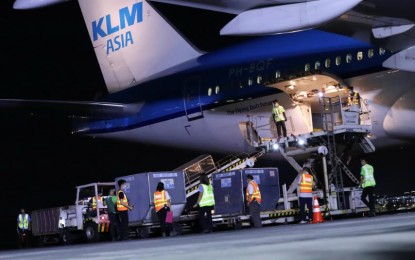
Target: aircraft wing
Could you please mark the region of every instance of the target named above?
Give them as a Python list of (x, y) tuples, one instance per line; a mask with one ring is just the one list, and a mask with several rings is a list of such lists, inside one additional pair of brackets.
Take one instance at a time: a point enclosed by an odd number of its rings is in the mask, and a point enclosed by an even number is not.
[(0, 112), (5, 113), (10, 113), (8, 112), (41, 115), (47, 115), (64, 116), (76, 118), (105, 119), (112, 119), (129, 117), (133, 116), (137, 116), (144, 103), (125, 104), (113, 103), (78, 101), (57, 101), (35, 100), (2, 99), (0, 99)]

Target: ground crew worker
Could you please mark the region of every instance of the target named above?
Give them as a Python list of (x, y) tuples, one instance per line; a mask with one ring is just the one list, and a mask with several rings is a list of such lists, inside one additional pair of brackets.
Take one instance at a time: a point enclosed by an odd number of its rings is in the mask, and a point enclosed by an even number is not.
[(119, 240), (119, 218), (118, 213), (116, 209), (117, 201), (117, 196), (115, 196), (115, 189), (110, 189), (109, 194), (105, 199), (105, 201), (104, 201), (106, 205), (108, 210), (108, 214), (110, 222), (110, 233), (112, 240), (112, 241)]
[(260, 205), (262, 201), (261, 194), (258, 185), (254, 180), (252, 175), (248, 173), (247, 178), (247, 180), (248, 184), (246, 190), (246, 200), (253, 225), (256, 228), (262, 227), (262, 225), (260, 215)]
[(278, 137), (278, 141), (282, 136), (285, 138), (287, 137), (287, 132), (285, 122), (286, 120), (287, 122), (287, 118), (285, 114), (285, 108), (284, 110), (283, 106), (279, 105), (278, 100), (274, 100), (273, 103), (272, 113), (274, 122), (276, 125)]
[(159, 182), (157, 186), (156, 191), (154, 194), (154, 207), (159, 219), (161, 228), (162, 236), (165, 237), (170, 235), (170, 228), (167, 226), (166, 221), (167, 212), (170, 211), (171, 201), (171, 199), (169, 193), (165, 190), (164, 189), (164, 184), (163, 182)]
[(20, 248), (27, 247), (29, 244), (29, 233), (31, 220), (29, 214), (25, 213), (25, 209), (23, 208), (22, 208), (20, 213), (17, 218), (17, 230), (19, 238), (19, 246)]
[[(312, 204), (313, 196), (312, 190), (315, 185), (314, 183), (313, 176), (309, 173), (307, 168), (303, 168), (302, 172), (298, 181), (299, 189), (299, 194), (300, 216), (300, 220), (301, 218), (300, 224), (308, 223), (312, 221), (313, 215), (313, 208)], [(308, 213), (306, 216), (305, 207), (306, 205), (308, 209)]]
[(199, 207), (199, 220), (201, 227), (201, 233), (209, 233), (213, 231), (212, 216), (212, 211), (214, 207), (215, 203), (213, 189), (212, 185), (211, 185), (208, 177), (206, 174), (202, 173), (200, 177), (199, 194), (197, 202), (193, 207)]
[[(376, 215), (375, 212), (374, 187), (375, 189), (376, 183), (374, 177), (374, 170), (373, 166), (369, 165), (366, 160), (367, 159), (362, 158), (361, 161), (362, 166), (361, 169), (361, 173), (360, 184), (363, 189), (361, 197), (362, 202), (370, 209), (369, 214), (368, 216), (372, 217)], [(368, 200), (365, 198), (368, 197)]]
[[(97, 208), (97, 203), (96, 198), (94, 195), (92, 198), (92, 209), (94, 212)], [(98, 194), (97, 199), (98, 197), (98, 202), (103, 202), (102, 196), (102, 192), (101, 190)]]
[(126, 185), (126, 181), (122, 179), (118, 181), (118, 183), (119, 189), (117, 193), (117, 209), (119, 216), (120, 223), (119, 228), (120, 236), (120, 240), (127, 240), (129, 239), (128, 228), (129, 224), (128, 211), (133, 209), (133, 206), (129, 205), (128, 201), (127, 196), (125, 193)]

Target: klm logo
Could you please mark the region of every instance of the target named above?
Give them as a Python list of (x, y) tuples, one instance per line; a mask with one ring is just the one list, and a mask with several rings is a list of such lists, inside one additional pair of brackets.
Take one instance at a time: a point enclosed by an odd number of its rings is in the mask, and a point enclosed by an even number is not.
[(114, 17), (109, 14), (103, 17), (98, 20), (92, 22), (92, 29), (93, 41), (96, 41), (100, 38), (105, 38), (109, 36), (114, 36), (107, 40), (107, 55), (111, 52), (115, 52), (134, 43), (131, 31), (128, 31), (124, 33), (118, 33), (122, 30), (126, 28), (134, 25), (143, 21), (143, 6), (142, 2), (138, 3), (135, 3), (131, 8), (125, 7), (119, 10), (117, 17)]

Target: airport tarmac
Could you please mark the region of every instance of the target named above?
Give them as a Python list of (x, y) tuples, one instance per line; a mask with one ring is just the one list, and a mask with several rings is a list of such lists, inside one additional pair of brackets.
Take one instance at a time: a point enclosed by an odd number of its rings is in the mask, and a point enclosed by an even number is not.
[(265, 227), (258, 229), (248, 229), (215, 232), (208, 234), (190, 234), (177, 237), (161, 238), (137, 239), (121, 242), (105, 242), (90, 244), (82, 244), (67, 246), (56, 246), (0, 252), (0, 259), (90, 259), (171, 259), (205, 259), (216, 260), (228, 258), (241, 259), (360, 259), (415, 259), (415, 212), (388, 215), (383, 215), (372, 218), (366, 217), (328, 221), (317, 224), (290, 224)]

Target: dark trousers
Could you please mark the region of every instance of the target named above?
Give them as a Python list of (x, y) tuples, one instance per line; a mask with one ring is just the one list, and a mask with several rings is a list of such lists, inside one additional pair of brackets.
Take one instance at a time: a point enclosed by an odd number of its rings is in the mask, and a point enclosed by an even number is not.
[(128, 215), (128, 211), (120, 211), (118, 212), (119, 216), (120, 223), (119, 228), (120, 236), (120, 240), (125, 240), (129, 238), (128, 226), (129, 220)]
[(18, 228), (17, 228), (19, 239), (19, 248), (25, 248), (29, 247), (30, 243), (30, 233), (27, 229), (25, 230)]
[(119, 229), (119, 225), (120, 223), (118, 213), (114, 213), (110, 212), (107, 214), (109, 215), (110, 225), (110, 232), (112, 240), (118, 240), (120, 235)]
[(305, 207), (307, 204), (308, 212), (308, 220), (311, 221), (312, 221), (313, 217), (313, 211), (312, 202), (313, 198), (311, 196), (310, 198), (306, 197), (299, 197), (300, 209), (300, 216), (301, 220), (306, 221), (307, 221), (306, 216)]
[[(371, 187), (367, 187), (363, 188), (363, 191), (361, 197), (362, 202), (369, 208), (372, 213), (376, 212), (375, 211), (375, 207), (374, 192), (374, 188), (372, 185)], [(365, 198), (368, 197), (368, 200)]]
[(213, 210), (213, 206), (206, 206), (202, 207), (199, 207), (199, 222), (201, 227), (201, 231), (208, 231), (212, 232), (213, 231), (212, 216), (211, 211)]
[(170, 233), (170, 223), (166, 223), (166, 219), (167, 213), (170, 209), (169, 207), (164, 207), (157, 211), (157, 214), (159, 219), (161, 230), (161, 232), (165, 233), (168, 237)]
[(248, 206), (250, 215), (252, 224), (253, 224), (253, 227), (257, 228), (262, 227), (262, 225), (260, 215), (260, 204), (255, 200), (248, 204)]
[(279, 139), (281, 135), (281, 131), (283, 135), (285, 137), (287, 137), (287, 132), (286, 128), (285, 121), (277, 121), (275, 122), (277, 130), (278, 137)]

